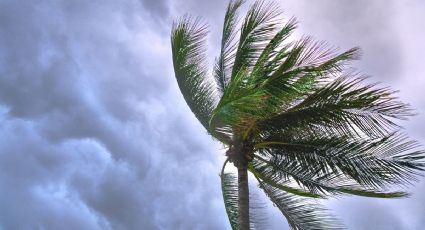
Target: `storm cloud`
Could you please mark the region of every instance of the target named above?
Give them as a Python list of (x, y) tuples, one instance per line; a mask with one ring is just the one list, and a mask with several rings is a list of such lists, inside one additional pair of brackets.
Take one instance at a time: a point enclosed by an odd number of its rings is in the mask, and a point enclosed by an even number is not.
[[(0, 4), (0, 229), (229, 229), (221, 194), (218, 175), (224, 150), (210, 138), (187, 107), (177, 87), (172, 68), (169, 34), (173, 20), (186, 13), (202, 17), (210, 23), (209, 51), (211, 63), (217, 50), (223, 16), (227, 1), (205, 1), (137, 0), (51, 1), (47, 0), (29, 1), (2, 0)], [(355, 65), (375, 80), (401, 90), (400, 97), (416, 108), (419, 114), (406, 124), (406, 132), (425, 144), (425, 103), (423, 99), (425, 85), (423, 63), (425, 32), (420, 23), (425, 20), (425, 4), (421, 1), (320, 1), (299, 1), (292, 0), (282, 2), (285, 19), (295, 15), (301, 23), (297, 35), (308, 34), (345, 49), (355, 46), (363, 47), (363, 59)], [(424, 181), (412, 189), (413, 195), (410, 199), (386, 201), (371, 199), (347, 198), (331, 201), (329, 205), (346, 223), (350, 229), (406, 229), (419, 230), (425, 223), (425, 208)], [(285, 219), (268, 202), (270, 229), (287, 229)]]

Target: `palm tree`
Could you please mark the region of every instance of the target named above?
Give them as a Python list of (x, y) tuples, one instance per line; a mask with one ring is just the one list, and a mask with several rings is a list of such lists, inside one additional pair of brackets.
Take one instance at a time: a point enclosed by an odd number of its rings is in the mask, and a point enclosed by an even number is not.
[[(342, 229), (342, 225), (321, 206), (316, 199), (345, 194), (381, 198), (394, 198), (405, 197), (407, 193), (394, 190), (395, 185), (409, 185), (425, 168), (423, 151), (417, 149), (417, 143), (408, 139), (395, 122), (413, 115), (409, 106), (396, 98), (392, 90), (368, 83), (365, 77), (351, 68), (348, 64), (359, 57), (359, 50), (355, 48), (340, 53), (334, 48), (323, 42), (315, 42), (310, 36), (295, 40), (289, 37), (296, 27), (295, 18), (282, 23), (279, 10), (275, 3), (259, 1), (251, 6), (243, 20), (238, 20), (238, 11), (244, 0), (233, 0), (228, 5), (224, 20), (221, 49), (212, 74), (216, 79), (211, 81), (205, 63), (205, 39), (209, 28), (198, 18), (184, 17), (174, 23), (171, 36), (173, 64), (178, 85), (189, 107), (210, 135), (222, 143), (227, 149), (221, 177), (224, 202), (232, 229), (249, 229), (254, 227), (253, 220), (256, 214), (249, 209), (248, 170), (258, 182), (259, 186), (286, 218), (292, 229)], [(223, 170), (230, 161), (237, 169), (237, 177)], [(240, 30), (235, 29), (241, 24)]]

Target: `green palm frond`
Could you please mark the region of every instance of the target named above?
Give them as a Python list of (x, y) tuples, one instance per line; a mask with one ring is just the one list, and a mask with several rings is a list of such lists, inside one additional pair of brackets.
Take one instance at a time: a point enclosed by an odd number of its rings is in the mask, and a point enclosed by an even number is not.
[(291, 193), (295, 195), (306, 197), (315, 198), (322, 198), (322, 196), (318, 194), (312, 193), (306, 190), (301, 189), (292, 187), (285, 184), (290, 181), (284, 181), (275, 178), (275, 175), (265, 175), (267, 174), (261, 171), (263, 170), (257, 170), (259, 169), (258, 164), (258, 162), (254, 162), (254, 164), (250, 164), (249, 166), (249, 170), (256, 178), (260, 179), (264, 183), (266, 183), (271, 186), (286, 192)]
[(238, 21), (238, 17), (237, 12), (240, 7), (244, 1), (242, 0), (231, 0), (228, 5), (224, 20), (223, 30), (221, 44), (221, 48), (220, 55), (217, 61), (215, 68), (215, 76), (219, 91), (223, 93), (227, 84), (230, 79), (231, 71), (235, 57), (236, 49), (238, 44), (235, 40), (236, 35), (236, 26)]
[(244, 128), (251, 122), (258, 118), (260, 111), (265, 112), (268, 108), (265, 103), (267, 96), (264, 91), (254, 89), (246, 85), (245, 79), (248, 72), (247, 68), (242, 68), (235, 76), (229, 84), (226, 90), (223, 94), (214, 112), (210, 122), (210, 129), (215, 130), (224, 128), (230, 131), (234, 131), (239, 128)]
[[(409, 194), (400, 191), (394, 192), (385, 191), (360, 185), (351, 179), (342, 174), (338, 175), (329, 173), (319, 176), (313, 172), (302, 168), (295, 164), (284, 164), (266, 160), (256, 155), (256, 159), (252, 163), (253, 167), (261, 177), (258, 177), (264, 182), (277, 189), (300, 196), (318, 198), (314, 196), (322, 197), (326, 197), (330, 195), (338, 195), (347, 194), (367, 197), (384, 198), (396, 198), (405, 197)], [(283, 186), (289, 186), (285, 184), (295, 184), (301, 188), (295, 188), (292, 190), (282, 189)], [(305, 190), (307, 194), (313, 194), (309, 195), (299, 194), (298, 190), (302, 189)]]
[(208, 130), (208, 125), (214, 106), (214, 89), (209, 81), (206, 77), (206, 68), (203, 63), (205, 58), (205, 38), (207, 34), (207, 26), (201, 22), (199, 18), (195, 19), (185, 16), (177, 22), (173, 24), (171, 39), (173, 62), (175, 74), (179, 87), (189, 107), (204, 127)]
[(251, 106), (246, 106), (251, 104), (261, 105), (267, 96), (264, 91), (256, 90), (246, 79), (249, 75), (250, 70), (255, 62), (261, 54), (262, 50), (267, 44), (266, 42), (274, 36), (277, 36), (275, 43), (279, 43), (283, 38), (288, 33), (292, 30), (290, 25), (287, 26), (286, 30), (275, 35), (278, 23), (275, 18), (280, 14), (275, 4), (258, 1), (250, 9), (243, 23), (238, 47), (235, 56), (231, 77), (231, 81), (223, 94), (210, 122), (210, 130), (231, 130), (236, 128), (235, 125), (239, 123), (247, 123), (254, 119), (248, 115), (260, 110)]
[(365, 77), (358, 77), (350, 72), (346, 74), (318, 89), (304, 98), (300, 96), (292, 106), (284, 111), (280, 114), (262, 122), (263, 130), (274, 130), (305, 129), (315, 129), (320, 128), (325, 130), (329, 133), (339, 133), (342, 135), (351, 135), (377, 137), (387, 134), (399, 128), (394, 121), (396, 119), (405, 119), (412, 114), (411, 110), (408, 105), (399, 101), (392, 95), (395, 93), (387, 88), (377, 88), (375, 84), (364, 84)]
[(263, 143), (263, 151), (259, 151), (268, 159), (265, 160), (259, 156), (255, 159), (263, 159), (254, 164), (261, 173), (268, 177), (279, 180), (292, 180), (313, 193), (329, 192), (333, 194), (342, 192), (351, 194), (378, 197), (398, 197), (406, 195), (400, 192), (390, 193), (386, 191), (388, 186), (408, 183), (414, 179), (417, 174), (425, 169), (424, 152), (419, 150), (416, 142), (408, 140), (404, 135), (395, 133), (373, 141), (330, 138), (283, 142), (272, 141)]
[(349, 61), (357, 59), (359, 56), (359, 52), (358, 48), (354, 48), (340, 54), (337, 53), (337, 49), (330, 46), (324, 42), (314, 42), (311, 37), (305, 37), (294, 43), (290, 48), (284, 47), (286, 53), (284, 58), (276, 63), (278, 67), (274, 71), (270, 80), (268, 81), (274, 80), (278, 78), (289, 79), (296, 77), (300, 73), (315, 73), (319, 75), (325, 76), (332, 73), (341, 71), (345, 64)]
[[(268, 56), (269, 51), (263, 51), (251, 73), (248, 67), (242, 67), (234, 76), (228, 86), (228, 92), (224, 92), (217, 107), (214, 112), (216, 117), (220, 117), (223, 121), (222, 123), (228, 124), (234, 128), (249, 130), (253, 129), (259, 129), (258, 125), (262, 123), (265, 125), (275, 122), (279, 120), (279, 116), (283, 109), (315, 92), (319, 82), (324, 80), (327, 73), (331, 72), (340, 71), (341, 67), (345, 61), (349, 61), (356, 57), (357, 50), (353, 49), (339, 55), (333, 54), (330, 50), (323, 47), (319, 44), (310, 45), (311, 41), (308, 38), (296, 45), (298, 51), (292, 51), (287, 57), (283, 59), (282, 65), (269, 76), (263, 74), (270, 71), (262, 58)], [(274, 41), (280, 41), (295, 28), (295, 21), (290, 21), (275, 37), (266, 47), (268, 48), (277, 46)], [(294, 61), (299, 64), (299, 67), (289, 70), (281, 67), (289, 64), (286, 63)], [(217, 129), (213, 122), (212, 130)], [(309, 67), (303, 66), (309, 64)], [(315, 61), (309, 59), (315, 59)]]
[(252, 5), (247, 14), (241, 28), (241, 32), (239, 40), (239, 44), (235, 55), (235, 59), (232, 71), (232, 78), (244, 67), (251, 68), (260, 56), (268, 41), (273, 38), (280, 24), (278, 17), (280, 13), (279, 7), (273, 2), (257, 1)]
[(268, 184), (263, 182), (261, 179), (257, 178), (260, 184), (260, 186), (273, 203), (282, 213), (286, 218), (292, 230), (321, 229), (330, 229), (328, 230), (344, 229), (343, 225), (341, 225), (337, 219), (330, 215), (329, 215), (327, 210), (323, 206), (318, 203), (313, 201), (306, 198), (301, 198), (291, 194), (278, 189)]
[(357, 50), (353, 49), (338, 55), (334, 53), (333, 49), (328, 48), (325, 44), (319, 43), (313, 43), (309, 37), (296, 43), (277, 69), (273, 70), (270, 76), (264, 76), (261, 84), (261, 88), (266, 91), (269, 96), (267, 103), (272, 108), (267, 116), (263, 116), (259, 122), (268, 121), (270, 118), (273, 123), (273, 117), (277, 116), (298, 103), (310, 94), (314, 93), (321, 84), (334, 78), (334, 74), (340, 71), (344, 63), (353, 59), (357, 56)]
[(229, 161), (227, 159), (222, 166), (222, 170), (220, 175), (221, 181), (221, 185), (223, 198), (226, 211), (230, 224), (233, 230), (237, 230), (237, 225), (238, 205), (238, 190), (237, 177), (235, 176), (231, 173), (226, 173), (224, 172), (226, 165)]

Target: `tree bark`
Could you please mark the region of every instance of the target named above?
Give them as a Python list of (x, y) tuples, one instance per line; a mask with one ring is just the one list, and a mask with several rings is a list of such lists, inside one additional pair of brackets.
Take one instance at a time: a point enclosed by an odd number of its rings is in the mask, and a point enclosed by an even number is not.
[(246, 163), (238, 167), (238, 230), (249, 230), (249, 195), (248, 180), (247, 167)]

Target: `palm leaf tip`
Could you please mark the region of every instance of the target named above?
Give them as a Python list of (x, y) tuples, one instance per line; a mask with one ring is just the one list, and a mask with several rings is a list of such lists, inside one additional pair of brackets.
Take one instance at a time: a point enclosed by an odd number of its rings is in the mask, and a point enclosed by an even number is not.
[(221, 45), (221, 49), (220, 54), (216, 62), (214, 72), (214, 76), (216, 80), (219, 92), (223, 92), (229, 80), (231, 68), (233, 64), (234, 58), (234, 54), (237, 46), (237, 42), (235, 38), (237, 34), (236, 26), (238, 22), (238, 10), (244, 2), (243, 0), (233, 0), (229, 2), (226, 12), (224, 20), (222, 35)]

